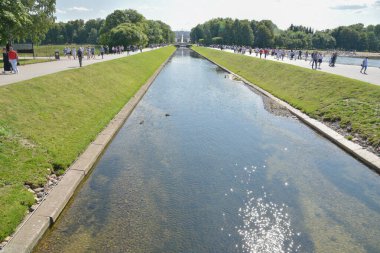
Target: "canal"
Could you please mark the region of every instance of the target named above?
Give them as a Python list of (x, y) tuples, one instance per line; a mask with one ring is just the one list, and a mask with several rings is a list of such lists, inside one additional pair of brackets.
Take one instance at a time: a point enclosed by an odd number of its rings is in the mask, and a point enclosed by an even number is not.
[(188, 49), (179, 49), (155, 81), (150, 89), (103, 155), (91, 174), (55, 224), (36, 248), (34, 252), (184, 252), (220, 253), (247, 252), (380, 252), (380, 179), (378, 175), (300, 122), (286, 111), (240, 82), (232, 79), (222, 70)]

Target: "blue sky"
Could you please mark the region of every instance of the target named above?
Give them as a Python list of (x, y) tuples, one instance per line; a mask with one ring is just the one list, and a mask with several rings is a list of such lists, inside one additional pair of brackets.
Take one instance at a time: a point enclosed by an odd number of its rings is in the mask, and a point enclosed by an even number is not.
[(356, 23), (373, 24), (380, 24), (380, 0), (263, 0), (190, 0), (186, 1), (170, 0), (87, 0), (57, 0), (57, 11), (56, 15), (58, 21), (66, 21), (80, 18), (86, 20), (93, 18), (104, 18), (117, 9), (134, 9), (140, 12), (148, 19), (161, 20), (170, 25), (173, 30), (189, 30), (196, 25), (216, 17), (228, 17), (254, 20), (270, 19), (282, 29), (286, 29), (291, 24), (310, 26), (318, 30), (330, 28), (334, 28), (340, 25), (347, 25)]

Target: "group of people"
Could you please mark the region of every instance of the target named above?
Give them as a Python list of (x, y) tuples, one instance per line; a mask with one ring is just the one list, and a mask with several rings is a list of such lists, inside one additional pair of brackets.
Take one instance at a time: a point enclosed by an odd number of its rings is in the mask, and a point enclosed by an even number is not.
[(12, 73), (17, 74), (19, 73), (18, 66), (18, 55), (16, 51), (14, 50), (12, 46), (7, 45), (7, 46), (3, 48), (3, 62), (4, 68), (3, 73)]
[[(69, 47), (65, 47), (63, 50), (63, 55), (68, 57), (68, 58), (70, 61), (72, 56), (75, 61), (76, 59), (78, 54), (78, 50), (81, 50), (81, 52), (86, 54), (88, 60), (97, 58), (96, 57), (95, 51), (95, 47), (93, 47), (87, 46), (86, 49), (84, 47), (80, 47), (77, 51), (76, 47), (71, 48)], [(106, 47), (100, 46), (100, 53), (103, 59), (103, 56), (105, 52), (105, 48)], [(83, 53), (82, 56), (83, 58)]]
[[(228, 50), (233, 50), (234, 53), (244, 54), (249, 53), (251, 56), (253, 52), (258, 57), (266, 59), (268, 55), (273, 57), (278, 60), (282, 60), (283, 61), (286, 56), (290, 60), (303, 60), (308, 61), (310, 55), (310, 58), (309, 64), (313, 70), (317, 69), (321, 69), (321, 65), (325, 56), (322, 52), (314, 51), (310, 53), (308, 51), (304, 52), (301, 50), (292, 50), (264, 48), (255, 48), (244, 46), (217, 45), (211, 45), (211, 47), (220, 49), (221, 50), (230, 49)], [(329, 67), (335, 67), (336, 62), (338, 57), (338, 51), (333, 51), (335, 52), (331, 52), (329, 62)], [(368, 56), (362, 61), (360, 73), (367, 74), (366, 71), (368, 67)]]

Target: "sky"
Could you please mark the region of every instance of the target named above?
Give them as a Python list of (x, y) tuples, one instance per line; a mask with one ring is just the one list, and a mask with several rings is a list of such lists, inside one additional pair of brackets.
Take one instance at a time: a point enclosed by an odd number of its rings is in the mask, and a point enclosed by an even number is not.
[(380, 0), (187, 0), (97, 0), (57, 0), (56, 2), (57, 14), (56, 12), (57, 21), (65, 21), (77, 19), (82, 19), (86, 20), (96, 18), (104, 18), (117, 9), (134, 9), (144, 15), (147, 19), (160, 20), (170, 25), (173, 30), (182, 30), (189, 31), (198, 24), (203, 23), (210, 19), (220, 17), (227, 17), (260, 21), (264, 19), (272, 20), (280, 29), (287, 29), (291, 24), (311, 27), (317, 30), (331, 29), (343, 25), (349, 25), (358, 23), (362, 23), (366, 26), (370, 24), (380, 24)]

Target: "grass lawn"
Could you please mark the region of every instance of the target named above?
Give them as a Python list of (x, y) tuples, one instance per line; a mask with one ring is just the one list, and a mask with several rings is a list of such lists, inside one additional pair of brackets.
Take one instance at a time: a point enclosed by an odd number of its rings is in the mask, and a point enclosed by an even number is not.
[(96, 64), (81, 68), (49, 75), (10, 85), (0, 87), (0, 233), (0, 241), (13, 232), (16, 227), (22, 219), (29, 206), (34, 203), (33, 195), (25, 189), (24, 184), (42, 185), (46, 183), (46, 176), (50, 174), (50, 170), (59, 170), (66, 169), (120, 110), (139, 89), (153, 74), (157, 69), (174, 51), (174, 46), (156, 50), (119, 59)]
[(207, 48), (199, 47), (193, 47), (193, 49), (204, 56), (225, 67), (288, 103), (312, 117), (321, 121), (338, 122), (341, 128), (352, 128), (352, 133), (357, 133), (375, 147), (380, 147), (380, 86), (340, 76), (291, 65), (258, 59), (251, 57), (219, 51)]

